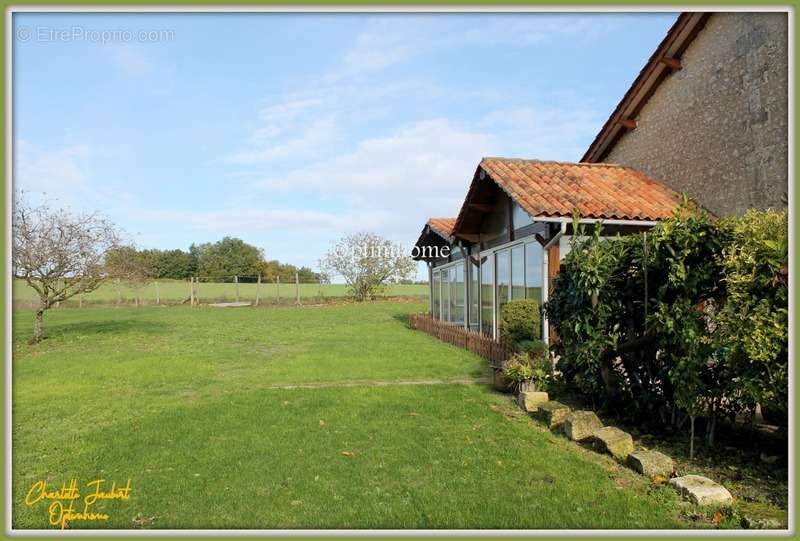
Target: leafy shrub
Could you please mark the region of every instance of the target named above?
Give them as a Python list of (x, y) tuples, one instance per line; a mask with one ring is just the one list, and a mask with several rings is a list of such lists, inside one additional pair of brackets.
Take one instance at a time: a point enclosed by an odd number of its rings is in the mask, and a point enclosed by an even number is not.
[(550, 383), (553, 378), (552, 364), (547, 356), (539, 356), (533, 358), (532, 365), (532, 374), (531, 379), (535, 386), (537, 391), (547, 391)]
[(598, 227), (585, 239), (576, 238), (587, 233), (575, 222), (572, 249), (562, 264), (545, 310), (560, 338), (556, 352), (561, 355), (559, 367), (566, 381), (598, 400), (642, 420), (680, 425), (685, 417), (708, 416), (707, 437), (712, 442), (715, 417), (767, 402), (784, 408), (787, 399), (788, 233), (786, 212), (752, 211), (740, 219), (717, 220), (685, 201), (668, 221), (660, 223), (649, 232), (609, 241), (601, 239)]
[(546, 343), (541, 340), (523, 340), (517, 343), (517, 348), (520, 352), (527, 353), (534, 358), (546, 355), (548, 351), (548, 347)]
[(515, 387), (519, 388), (521, 384), (528, 382), (532, 382), (535, 386), (537, 390), (545, 391), (552, 378), (552, 367), (549, 360), (546, 356), (541, 356), (533, 357), (527, 353), (515, 353), (503, 367), (503, 371), (507, 379), (511, 381)]
[(719, 315), (720, 330), (716, 346), (722, 351), (725, 368), (736, 387), (730, 391), (739, 395), (741, 399), (786, 412), (788, 405), (788, 217), (787, 211), (751, 211), (732, 224), (732, 241), (723, 252), (721, 259), (727, 290), (726, 302)]
[(508, 302), (502, 307), (499, 325), (500, 340), (511, 347), (516, 348), (523, 342), (538, 341), (541, 337), (541, 320), (539, 303), (532, 299), (521, 299)]
[(503, 367), (503, 371), (507, 379), (517, 385), (524, 382), (530, 381), (533, 375), (533, 369), (531, 359), (528, 354), (520, 353), (516, 353), (507, 361)]

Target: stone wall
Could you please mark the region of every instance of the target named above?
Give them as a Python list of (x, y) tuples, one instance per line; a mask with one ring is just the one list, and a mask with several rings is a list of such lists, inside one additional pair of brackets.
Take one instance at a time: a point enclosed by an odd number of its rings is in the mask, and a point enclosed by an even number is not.
[(645, 105), (637, 118), (637, 128), (623, 135), (603, 162), (627, 165), (639, 169), (679, 191), (684, 191), (717, 215), (740, 214), (748, 208), (784, 207), (783, 196), (788, 193), (787, 131), (788, 125), (788, 18), (786, 13), (721, 13), (712, 15), (682, 57), (683, 69), (669, 76)]

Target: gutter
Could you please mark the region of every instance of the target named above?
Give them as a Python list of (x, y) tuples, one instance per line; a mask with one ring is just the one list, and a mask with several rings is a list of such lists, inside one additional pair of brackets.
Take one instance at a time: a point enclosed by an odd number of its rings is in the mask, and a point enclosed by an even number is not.
[[(658, 221), (644, 220), (616, 219), (604, 219), (582, 218), (579, 219), (579, 223), (590, 224), (600, 223), (608, 225), (620, 225), (643, 226), (654, 226), (658, 224)], [(567, 224), (572, 224), (572, 218), (554, 217), (545, 217), (539, 216), (532, 219), (536, 221)]]

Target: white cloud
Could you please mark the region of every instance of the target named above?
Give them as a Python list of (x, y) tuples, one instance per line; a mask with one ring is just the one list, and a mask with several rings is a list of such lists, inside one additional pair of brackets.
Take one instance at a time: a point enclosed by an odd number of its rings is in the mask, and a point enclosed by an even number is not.
[(138, 77), (149, 74), (155, 70), (155, 63), (148, 58), (144, 51), (131, 45), (120, 45), (111, 48), (111, 59), (114, 65), (126, 75), (134, 77)]
[(264, 190), (288, 190), (325, 195), (339, 199), (359, 213), (369, 213), (379, 221), (371, 223), (376, 229), (398, 240), (403, 240), (410, 231), (415, 232), (430, 214), (452, 214), (456, 212), (480, 157), (492, 153), (498, 148), (492, 136), (478, 131), (471, 131), (455, 126), (443, 119), (433, 119), (418, 122), (399, 130), (393, 134), (361, 141), (353, 152), (318, 162), (296, 169), (284, 176), (268, 178), (259, 183)]
[[(337, 124), (332, 116), (310, 119), (308, 123), (304, 125), (300, 123), (290, 126), (288, 122), (277, 123), (273, 122), (267, 123), (258, 128), (251, 137), (250, 143), (230, 157), (232, 163), (249, 164), (258, 163), (307, 155), (315, 152), (336, 136), (337, 132)], [(285, 137), (281, 137), (285, 132), (289, 132)]]
[(352, 214), (320, 211), (298, 208), (265, 209), (249, 208), (227, 208), (218, 210), (198, 211), (161, 208), (163, 209), (141, 209), (135, 211), (138, 218), (149, 222), (170, 223), (187, 229), (213, 232), (214, 234), (236, 235), (246, 231), (263, 232), (282, 231), (296, 233), (338, 230), (349, 231), (356, 229), (362, 224), (368, 228), (382, 219), (379, 212)]
[(344, 73), (350, 75), (361, 72), (384, 69), (389, 66), (407, 61), (425, 48), (425, 40), (420, 28), (421, 21), (415, 18), (411, 19), (417, 24), (409, 24), (408, 19), (398, 24), (398, 19), (394, 17), (381, 17), (369, 22), (366, 29), (357, 35), (352, 46), (345, 54), (342, 61), (342, 69)]
[(91, 192), (87, 174), (87, 160), (91, 151), (87, 145), (76, 145), (55, 149), (44, 149), (25, 140), (18, 139), (14, 141), (13, 158), (13, 177), (14, 189), (18, 192), (22, 191), (28, 193), (30, 197), (45, 198), (70, 206), (76, 206), (82, 198)]

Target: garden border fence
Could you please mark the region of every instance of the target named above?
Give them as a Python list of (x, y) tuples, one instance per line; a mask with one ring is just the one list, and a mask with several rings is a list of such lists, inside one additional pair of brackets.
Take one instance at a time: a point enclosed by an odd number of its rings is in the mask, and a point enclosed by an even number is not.
[(428, 313), (418, 313), (409, 315), (409, 328), (422, 331), (435, 337), (442, 341), (468, 350), (490, 361), (493, 366), (500, 367), (506, 362), (513, 352), (510, 348), (478, 332), (435, 319)]

